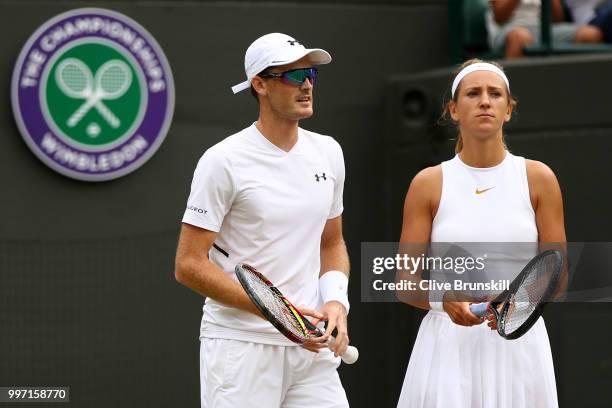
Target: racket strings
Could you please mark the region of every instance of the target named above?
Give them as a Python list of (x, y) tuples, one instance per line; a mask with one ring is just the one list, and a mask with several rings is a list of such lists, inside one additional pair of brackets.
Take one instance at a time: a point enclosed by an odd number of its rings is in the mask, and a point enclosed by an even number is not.
[(546, 301), (545, 297), (548, 291), (549, 284), (552, 276), (555, 272), (558, 261), (555, 255), (543, 257), (534, 263), (524, 278), (514, 296), (510, 299), (509, 304), (508, 311), (503, 322), (504, 328), (504, 332), (508, 334), (512, 333), (521, 327), (529, 318), (541, 302)]
[(106, 93), (110, 94), (114, 94), (120, 92), (125, 86), (128, 81), (128, 75), (126, 71), (120, 66), (112, 66), (105, 70), (101, 78), (100, 85), (102, 90)]
[(74, 93), (81, 93), (85, 91), (90, 85), (87, 77), (80, 67), (76, 65), (72, 64), (66, 64), (60, 72), (61, 81), (61, 85), (65, 86), (70, 91)]
[(255, 274), (250, 271), (246, 270), (248, 272), (244, 274), (252, 291), (267, 310), (284, 326), (294, 335), (304, 340), (308, 337), (308, 333), (300, 317), (292, 313), (289, 305), (285, 303), (284, 298), (271, 290), (270, 287)]

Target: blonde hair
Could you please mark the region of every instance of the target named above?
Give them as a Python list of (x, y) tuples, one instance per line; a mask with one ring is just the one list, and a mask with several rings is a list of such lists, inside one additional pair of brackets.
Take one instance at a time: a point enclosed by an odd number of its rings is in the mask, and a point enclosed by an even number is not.
[[(453, 73), (453, 77), (457, 76), (461, 70), (470, 65), (478, 63), (488, 63), (497, 67), (503, 71), (503, 67), (495, 61), (487, 61), (476, 58), (465, 61)], [(451, 99), (444, 103), (442, 117), (442, 119), (449, 119), (456, 124), (450, 116), (450, 109), (449, 107), (452, 100), (456, 104), (461, 87), (461, 84), (460, 82), (454, 95)], [(457, 136), (455, 147), (455, 153), (459, 153), (463, 147), (463, 143), (460, 131)], [(508, 89), (506, 89), (508, 96), (508, 102), (514, 110), (518, 103)], [(502, 135), (502, 141), (506, 149), (507, 147), (505, 141), (504, 135)]]

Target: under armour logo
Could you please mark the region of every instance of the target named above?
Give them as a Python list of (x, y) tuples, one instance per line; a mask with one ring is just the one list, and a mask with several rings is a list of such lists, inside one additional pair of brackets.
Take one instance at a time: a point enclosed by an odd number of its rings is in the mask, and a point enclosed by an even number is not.
[(316, 181), (318, 182), (321, 180), (319, 179), (327, 180), (325, 173), (322, 173), (322, 175), (315, 174)]
[(300, 41), (295, 40), (287, 40), (288, 43), (292, 46), (294, 46), (296, 44), (302, 44), (298, 42)]

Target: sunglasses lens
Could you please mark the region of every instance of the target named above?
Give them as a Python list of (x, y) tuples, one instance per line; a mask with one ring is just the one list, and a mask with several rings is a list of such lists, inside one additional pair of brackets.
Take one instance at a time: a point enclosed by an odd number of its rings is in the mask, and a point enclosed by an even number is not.
[(317, 68), (303, 68), (305, 69), (300, 69), (289, 71), (284, 73), (282, 77), (285, 83), (296, 85), (301, 85), (308, 78), (313, 86), (315, 82), (317, 74)]

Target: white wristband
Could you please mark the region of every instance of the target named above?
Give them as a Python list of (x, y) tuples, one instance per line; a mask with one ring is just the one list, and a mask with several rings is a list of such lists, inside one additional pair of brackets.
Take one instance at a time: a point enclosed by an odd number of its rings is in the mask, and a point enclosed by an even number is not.
[(433, 311), (444, 312), (443, 303), (443, 298), (445, 293), (446, 292), (438, 290), (434, 290), (436, 291), (429, 291), (429, 301), (430, 309)]
[(324, 273), (319, 280), (319, 284), (320, 294), (324, 304), (330, 301), (337, 301), (343, 305), (348, 313), (350, 306), (348, 299), (347, 288), (348, 290), (348, 277), (344, 272), (332, 270)]

